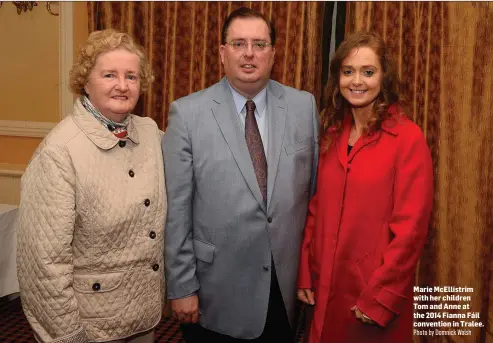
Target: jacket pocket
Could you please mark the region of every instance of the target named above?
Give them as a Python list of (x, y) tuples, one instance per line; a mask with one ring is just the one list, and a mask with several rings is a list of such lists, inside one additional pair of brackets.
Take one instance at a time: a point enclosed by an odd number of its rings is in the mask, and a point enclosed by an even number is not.
[(298, 151), (306, 149), (312, 146), (313, 146), (313, 139), (311, 138), (295, 143), (284, 147), (285, 151), (287, 155), (290, 155)]
[(356, 263), (357, 270), (362, 280), (365, 284), (367, 286), (369, 282), (373, 273), (372, 262), (371, 256), (367, 253), (361, 260)]
[(124, 288), (122, 285), (124, 277), (124, 272), (116, 272), (114, 273), (74, 275), (74, 281), (73, 286), (78, 304), (79, 312), (82, 318), (111, 318), (117, 316), (124, 306), (125, 302), (125, 298), (123, 295)]
[(208, 263), (212, 263), (214, 256), (214, 254), (215, 246), (211, 244), (195, 239), (193, 239), (193, 243), (194, 251), (196, 258), (200, 260)]

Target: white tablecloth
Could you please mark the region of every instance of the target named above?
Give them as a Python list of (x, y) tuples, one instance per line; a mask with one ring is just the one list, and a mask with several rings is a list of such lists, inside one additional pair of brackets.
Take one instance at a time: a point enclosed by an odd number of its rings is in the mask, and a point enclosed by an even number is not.
[(17, 228), (18, 218), (18, 213), (19, 211), (17, 206), (0, 204), (0, 297), (14, 293), (19, 292), (19, 286), (17, 277), (16, 262)]

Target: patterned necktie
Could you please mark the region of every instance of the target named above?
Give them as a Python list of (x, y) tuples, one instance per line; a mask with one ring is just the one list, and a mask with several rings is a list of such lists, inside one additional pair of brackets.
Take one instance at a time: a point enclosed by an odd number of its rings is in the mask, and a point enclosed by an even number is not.
[(267, 205), (267, 163), (263, 144), (254, 113), (256, 107), (254, 102), (249, 99), (246, 103), (246, 107), (247, 111), (245, 123), (245, 135), (246, 141), (256, 176), (265, 205)]

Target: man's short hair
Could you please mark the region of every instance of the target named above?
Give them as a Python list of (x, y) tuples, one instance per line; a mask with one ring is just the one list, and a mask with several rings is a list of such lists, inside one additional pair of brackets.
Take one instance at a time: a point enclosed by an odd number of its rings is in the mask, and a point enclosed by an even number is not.
[(230, 14), (226, 19), (223, 25), (222, 30), (222, 45), (226, 44), (227, 31), (233, 20), (237, 19), (241, 19), (256, 18), (261, 19), (265, 22), (268, 27), (271, 41), (270, 43), (274, 46), (276, 38), (276, 33), (275, 28), (271, 21), (266, 18), (262, 13), (256, 10), (245, 7), (242, 7), (230, 13)]

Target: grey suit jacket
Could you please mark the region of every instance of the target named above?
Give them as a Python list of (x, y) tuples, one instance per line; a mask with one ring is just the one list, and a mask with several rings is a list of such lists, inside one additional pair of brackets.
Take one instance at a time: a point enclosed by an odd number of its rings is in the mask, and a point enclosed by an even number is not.
[(163, 151), (168, 199), (168, 210), (165, 239), (165, 260), (169, 299), (183, 298), (198, 292), (201, 325), (213, 331), (244, 339), (257, 338), (262, 332), (266, 318), (270, 288), (272, 254), (280, 287), (291, 324), (293, 325), (296, 296), (296, 282), (302, 236), (309, 198), (314, 190), (318, 157), (318, 114), (313, 95), (270, 81), (267, 86), (267, 119), (269, 147), (266, 153), (268, 166), (268, 201), (266, 209), (263, 201), (246, 144), (244, 134), (227, 81), (224, 77), (220, 82), (204, 90), (179, 99), (171, 104), (168, 126), (163, 139)]

